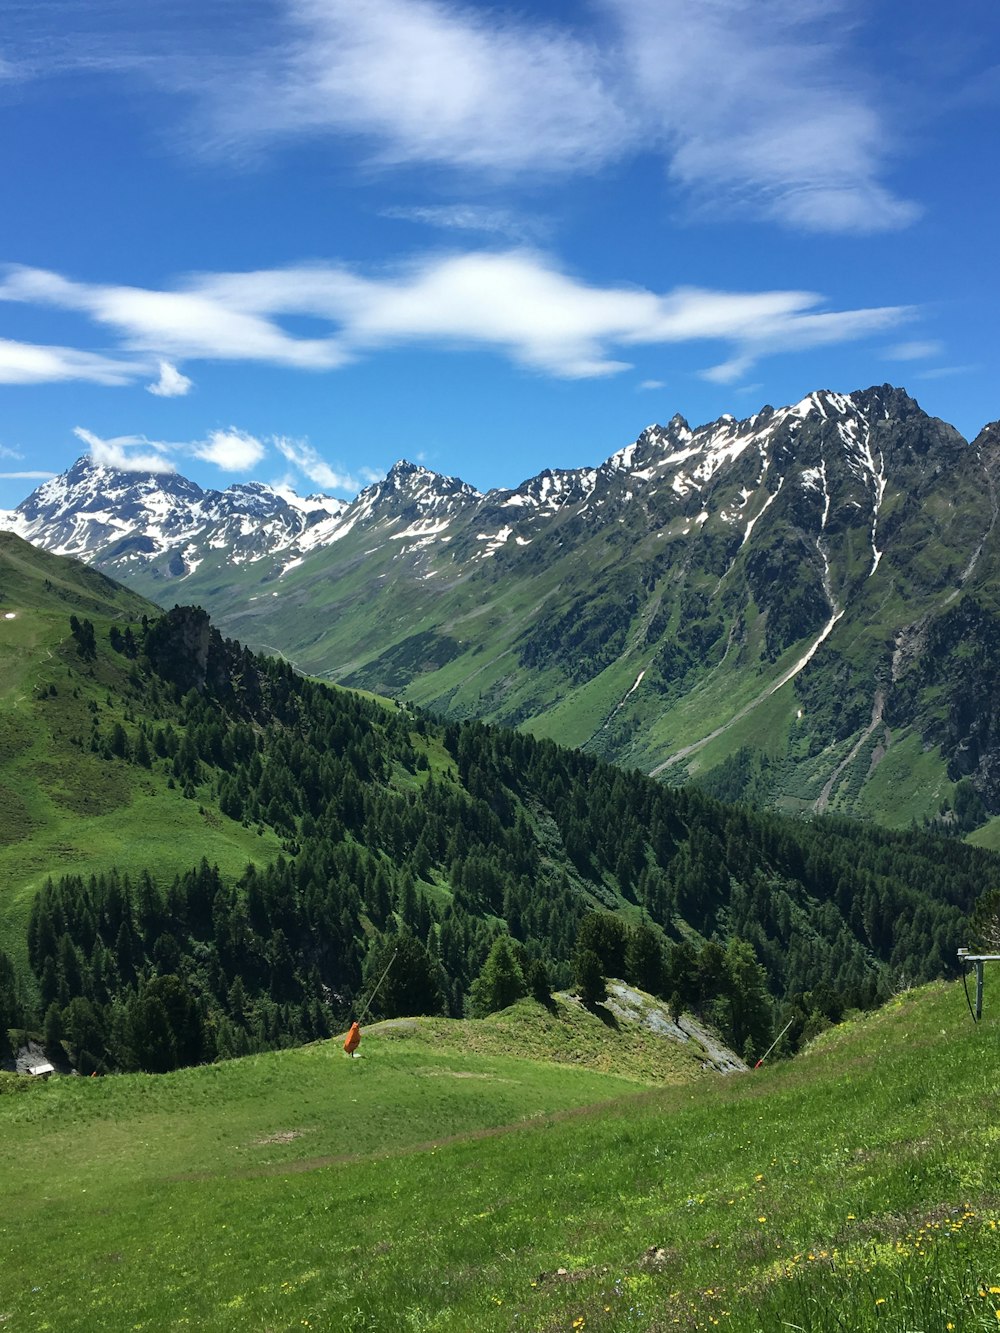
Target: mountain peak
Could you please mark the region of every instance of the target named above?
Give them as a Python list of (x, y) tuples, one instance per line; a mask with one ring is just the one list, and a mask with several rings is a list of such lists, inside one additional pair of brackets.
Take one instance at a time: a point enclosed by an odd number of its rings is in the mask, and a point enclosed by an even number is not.
[(479, 492), (460, 478), (442, 474), (405, 459), (399, 459), (390, 469), (383, 483), (374, 483), (376, 491), (380, 485), (388, 485), (389, 489), (404, 491), (409, 493), (445, 495), (449, 496), (461, 494), (470, 497), (479, 498)]
[(392, 478), (398, 479), (411, 476), (429, 471), (420, 465), (414, 463), (406, 459), (402, 458), (394, 463), (387, 473), (387, 479)]

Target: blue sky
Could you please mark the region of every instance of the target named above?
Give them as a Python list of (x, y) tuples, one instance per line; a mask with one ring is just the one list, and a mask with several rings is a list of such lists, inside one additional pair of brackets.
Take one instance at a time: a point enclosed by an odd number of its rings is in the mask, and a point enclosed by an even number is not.
[(173, 468), (215, 488), (250, 477), (348, 496), (404, 456), (484, 488), (515, 484), (544, 467), (591, 465), (678, 410), (694, 423), (796, 400), (816, 387), (850, 390), (889, 380), (970, 436), (999, 415), (1000, 17), (992, 0), (868, 0), (599, 0), (514, 6), (410, 0), (6, 0), (0, 43), (0, 173), (7, 189), (0, 222), (0, 504), (9, 508), (84, 452), (123, 466)]

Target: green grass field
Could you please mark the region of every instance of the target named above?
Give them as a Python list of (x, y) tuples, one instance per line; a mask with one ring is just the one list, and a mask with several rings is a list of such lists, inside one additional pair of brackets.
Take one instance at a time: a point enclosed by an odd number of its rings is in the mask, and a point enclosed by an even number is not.
[[(1000, 1008), (974, 1028), (960, 986), (940, 985), (905, 994), (883, 1011), (833, 1029), (797, 1060), (752, 1074), (669, 1083), (635, 1075), (627, 1046), (595, 1017), (589, 1035), (547, 1032), (544, 1011), (527, 1006), (481, 1023), (403, 1023), (370, 1030), (354, 1062), (333, 1042), (158, 1077), (64, 1078), (0, 1097), (3, 1208), (0, 1212), (0, 1320), (5, 1330), (79, 1329), (628, 1330), (712, 1329), (833, 1331), (980, 1330), (1000, 1325), (1000, 1192), (997, 1181)], [(602, 1053), (620, 1052), (615, 1073), (599, 1070)]]

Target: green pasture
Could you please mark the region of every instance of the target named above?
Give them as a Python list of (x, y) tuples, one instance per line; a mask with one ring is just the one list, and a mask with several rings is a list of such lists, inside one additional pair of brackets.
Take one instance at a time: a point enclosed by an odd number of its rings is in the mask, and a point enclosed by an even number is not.
[(403, 1023), (366, 1032), (360, 1059), (349, 1061), (334, 1042), (166, 1075), (54, 1080), (0, 1097), (3, 1208), (0, 1212), (0, 1319), (5, 1329), (298, 1329), (507, 1331), (712, 1329), (829, 1331), (980, 1330), (1000, 1325), (1000, 1193), (997, 1183), (1000, 1009), (973, 1027), (960, 985), (938, 985), (901, 996), (882, 1011), (831, 1030), (796, 1060), (751, 1074), (672, 1084), (630, 1081), (626, 1050), (615, 1074), (545, 1057), (544, 1020), (524, 1007), (506, 1019), (508, 1051), (474, 1048), (489, 1022), (454, 1024), (449, 1035)]

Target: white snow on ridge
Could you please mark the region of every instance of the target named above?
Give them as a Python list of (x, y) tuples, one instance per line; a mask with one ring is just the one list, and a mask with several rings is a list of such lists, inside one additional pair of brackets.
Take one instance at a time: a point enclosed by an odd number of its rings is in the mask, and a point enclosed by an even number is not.
[(23, 537), (27, 525), (23, 517), (15, 511), (9, 510), (0, 510), (0, 531), (9, 531)]
[(614, 454), (608, 461), (606, 466), (611, 470), (627, 470), (631, 468), (640, 440), (636, 441)]
[(498, 530), (495, 534), (481, 533), (476, 534), (477, 541), (486, 543), (481, 554), (482, 558), (491, 556), (507, 542), (513, 533), (512, 527), (508, 525)]
[(301, 497), (289, 486), (275, 486), (270, 488), (271, 492), (286, 503), (291, 508), (297, 510), (306, 515), (322, 511), (333, 517), (338, 517), (349, 507), (346, 501), (322, 494), (314, 494), (307, 497)]
[(299, 551), (306, 552), (335, 543), (350, 533), (357, 521), (357, 516), (345, 520), (344, 516), (350, 507), (342, 511), (316, 523), (302, 534), (297, 543)]
[(662, 471), (669, 466), (681, 463), (685, 461), (689, 458), (701, 452), (700, 446), (694, 445), (676, 451), (668, 455), (658, 464), (658, 469)]
[(877, 466), (871, 444), (871, 429), (866, 423), (861, 437), (854, 440), (858, 474), (866, 477), (870, 482), (873, 492), (873, 510), (871, 530), (871, 543), (873, 555), (873, 562), (869, 577), (876, 572), (881, 559), (882, 553), (877, 544), (877, 532), (881, 506), (883, 500), (887, 482), (884, 458), (880, 449)]
[(550, 515), (556, 512), (572, 499), (587, 501), (595, 489), (598, 475), (598, 469), (585, 469), (578, 471), (546, 471), (526, 481), (514, 491), (491, 491), (487, 498), (501, 508), (535, 509), (540, 515)]
[(781, 490), (784, 482), (783, 476), (779, 481), (778, 485), (775, 491), (769, 494), (767, 499), (758, 513), (748, 521), (741, 543), (741, 547), (747, 543), (756, 524), (777, 497)]
[(437, 520), (430, 518), (416, 521), (401, 532), (389, 534), (390, 540), (402, 540), (410, 538), (423, 538), (436, 536), (445, 531), (450, 525), (451, 520), (447, 518)]

